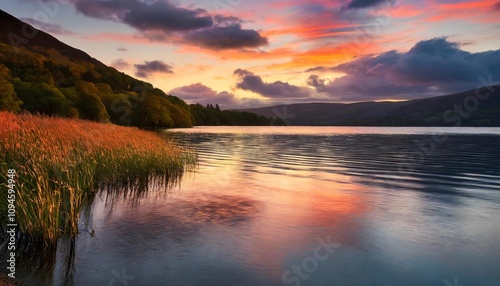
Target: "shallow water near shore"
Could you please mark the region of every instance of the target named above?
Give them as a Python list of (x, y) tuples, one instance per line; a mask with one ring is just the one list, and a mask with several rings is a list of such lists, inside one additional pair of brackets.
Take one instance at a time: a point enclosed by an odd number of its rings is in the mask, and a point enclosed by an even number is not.
[[(191, 129), (161, 131), (164, 136), (199, 150), (199, 166), (196, 171), (185, 174), (179, 185), (169, 190), (156, 188), (140, 196), (116, 196), (107, 200), (104, 193), (96, 199), (86, 220), (82, 218), (80, 234), (74, 242), (74, 266), (71, 271), (71, 283), (75, 285), (179, 285), (470, 285), (500, 285), (500, 222), (500, 128), (280, 127), (199, 127)], [(51, 283), (61, 286), (67, 249), (59, 247)], [(25, 281), (31, 285), (38, 285), (35, 275)]]

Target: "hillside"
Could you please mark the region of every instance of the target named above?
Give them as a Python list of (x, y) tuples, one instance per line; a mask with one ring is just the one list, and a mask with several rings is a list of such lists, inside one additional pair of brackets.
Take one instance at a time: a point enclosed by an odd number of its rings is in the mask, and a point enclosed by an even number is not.
[(82, 62), (86, 62), (101, 66), (105, 66), (105, 65), (81, 50), (76, 49), (60, 41), (54, 37), (46, 33), (36, 29), (30, 25), (1, 10), (0, 11), (0, 42), (9, 45), (13, 45), (17, 47), (23, 47), (32, 51), (43, 53), (43, 49), (56, 49), (59, 53), (75, 63)]
[[(483, 100), (477, 98), (476, 90), (472, 90), (455, 94), (416, 100), (410, 101), (408, 105), (405, 105), (389, 113), (380, 120), (394, 120), (393, 124), (398, 125), (421, 125), (442, 126), (455, 125), (458, 121), (458, 116), (462, 126), (500, 126), (500, 85), (493, 86), (482, 88), (480, 94), (490, 94), (488, 98)], [(469, 112), (464, 106), (465, 101), (469, 105), (475, 105), (472, 101), (469, 102), (466, 98), (472, 99), (476, 97), (478, 104), (477, 108), (471, 108)], [(455, 109), (458, 105), (462, 106), (463, 113)], [(450, 113), (446, 114), (447, 110)]]
[(246, 111), (253, 112), (257, 114), (269, 117), (286, 117), (289, 125), (337, 125), (343, 121), (354, 120), (382, 116), (407, 103), (399, 102), (361, 102), (352, 104), (332, 103), (307, 103), (284, 105), (280, 105), (260, 108), (244, 109)]
[(270, 119), (246, 112), (222, 111), (216, 106), (189, 105), (180, 98), (167, 94), (148, 83), (134, 78), (107, 66), (84, 52), (63, 43), (52, 36), (25, 23), (0, 9), (0, 110), (15, 112), (25, 111), (53, 116), (67, 117), (143, 127), (191, 127), (195, 125), (266, 125), (270, 123)]
[(500, 126), (500, 85), (497, 85), (481, 89), (482, 94), (490, 93), (489, 99), (478, 100), (478, 108), (469, 112), (464, 108), (462, 113), (454, 110), (456, 104), (463, 105), (466, 98), (476, 98), (476, 90), (472, 90), (455, 94), (400, 102), (363, 102), (347, 104), (333, 103), (313, 103), (281, 105), (243, 110), (269, 117), (273, 116), (284, 117), (289, 125), (345, 125), (382, 126), (454, 126), (460, 122), (460, 126)]

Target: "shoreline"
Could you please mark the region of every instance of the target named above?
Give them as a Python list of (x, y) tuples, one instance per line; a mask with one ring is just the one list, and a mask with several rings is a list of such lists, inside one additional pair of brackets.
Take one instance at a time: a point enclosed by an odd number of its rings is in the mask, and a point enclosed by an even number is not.
[[(63, 235), (75, 236), (78, 232), (78, 221), (82, 208), (93, 200), (98, 186), (103, 184), (116, 187), (129, 186), (136, 188), (148, 188), (147, 182), (154, 176), (167, 185), (175, 182), (185, 171), (196, 164), (197, 154), (193, 151), (179, 146), (154, 132), (142, 130), (136, 127), (125, 127), (112, 124), (26, 114), (18, 115), (7, 112), (0, 112), (0, 155), (3, 159), (0, 169), (0, 185), (12, 186), (15, 197), (15, 221), (19, 226), (18, 230), (45, 243), (53, 243)], [(7, 192), (1, 192), (0, 197), (0, 224), (5, 225), (8, 220)]]

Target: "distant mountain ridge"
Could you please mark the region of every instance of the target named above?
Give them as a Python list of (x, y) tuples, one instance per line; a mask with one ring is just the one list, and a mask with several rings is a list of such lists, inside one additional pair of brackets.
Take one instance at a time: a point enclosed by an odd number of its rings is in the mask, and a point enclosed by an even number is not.
[(500, 85), (493, 86), (484, 87), (479, 90), (471, 90), (454, 94), (399, 102), (362, 102), (345, 104), (341, 103), (305, 103), (271, 106), (267, 107), (244, 109), (237, 109), (241, 111), (246, 111), (269, 117), (279, 117), (289, 125), (318, 125), (333, 126), (337, 125), (354, 126), (493, 126), (500, 127)]

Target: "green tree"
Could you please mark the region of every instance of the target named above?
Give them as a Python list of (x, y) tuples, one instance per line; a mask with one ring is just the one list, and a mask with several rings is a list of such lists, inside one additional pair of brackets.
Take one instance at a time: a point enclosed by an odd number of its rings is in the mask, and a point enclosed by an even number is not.
[(20, 101), (11, 82), (9, 82), (11, 75), (10, 71), (7, 67), (0, 63), (0, 110), (5, 110), (15, 112), (20, 112), (21, 108), (22, 101)]
[(19, 98), (23, 103), (21, 107), (29, 112), (53, 115), (66, 116), (68, 105), (65, 96), (55, 87), (43, 82), (24, 82), (18, 79), (13, 79), (15, 91)]
[(65, 88), (60, 88), (60, 90), (65, 97), (68, 105), (67, 116), (71, 118), (78, 118), (80, 117), (79, 112), (77, 106), (77, 104), (79, 100), (79, 95), (78, 93), (74, 87), (69, 87)]
[(193, 120), (192, 116), (189, 111), (190, 110), (186, 110), (180, 106), (172, 104), (170, 108), (169, 108), (171, 115), (172, 118), (174, 122), (174, 127), (179, 127), (188, 128), (193, 126)]
[(102, 101), (99, 95), (99, 91), (93, 83), (82, 81), (75, 81), (75, 90), (79, 93), (79, 98), (77, 104), (77, 108), (79, 112), (81, 118), (95, 121), (104, 122), (109, 122), (110, 118)]
[(102, 101), (105, 106), (107, 111), (110, 116), (111, 122), (122, 125), (131, 125), (130, 119), (130, 115), (132, 114), (132, 106), (128, 98), (130, 97), (126, 94), (120, 93), (108, 93), (103, 96)]
[(169, 106), (171, 103), (165, 98), (156, 95), (148, 94), (145, 100), (141, 101), (137, 103), (137, 108), (135, 108), (132, 116), (133, 120), (133, 124), (137, 126), (148, 127), (172, 127), (175, 125), (174, 120), (170, 116)]
[(18, 112), (21, 110), (21, 106), (22, 102), (17, 96), (15, 92), (14, 86), (8, 81), (4, 79), (0, 79), (0, 110), (4, 110), (14, 112)]

